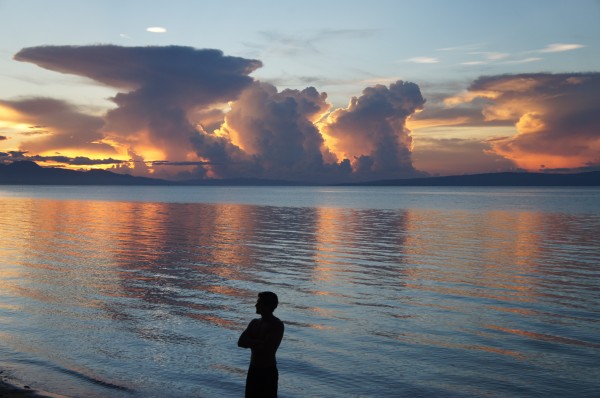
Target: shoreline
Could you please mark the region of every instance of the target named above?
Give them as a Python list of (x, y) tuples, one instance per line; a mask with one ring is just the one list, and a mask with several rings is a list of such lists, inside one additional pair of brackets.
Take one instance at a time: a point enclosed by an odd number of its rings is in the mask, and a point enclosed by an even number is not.
[(27, 386), (19, 387), (13, 384), (9, 383), (4, 380), (0, 380), (0, 398), (10, 398), (33, 397), (44, 397), (43, 395), (39, 395), (36, 391), (31, 389)]
[(7, 380), (0, 375), (0, 398), (69, 398), (62, 395), (54, 394), (39, 390), (32, 389), (32, 388), (26, 385), (20, 387), (13, 382)]

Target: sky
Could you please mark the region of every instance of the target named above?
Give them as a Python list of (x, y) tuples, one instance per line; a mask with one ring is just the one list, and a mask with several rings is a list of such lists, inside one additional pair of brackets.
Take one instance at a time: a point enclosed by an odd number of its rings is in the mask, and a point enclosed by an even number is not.
[(0, 0), (0, 163), (31, 159), (41, 165), (77, 169), (102, 168), (121, 173), (172, 179), (248, 177), (323, 182), (338, 182), (523, 170), (538, 172), (571, 172), (600, 169), (600, 9), (600, 0), (478, 1), (299, 1), (82, 1)]

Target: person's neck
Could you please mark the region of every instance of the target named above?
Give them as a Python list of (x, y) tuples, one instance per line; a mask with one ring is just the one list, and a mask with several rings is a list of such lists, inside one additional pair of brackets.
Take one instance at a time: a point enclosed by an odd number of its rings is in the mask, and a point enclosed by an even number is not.
[(265, 320), (273, 319), (274, 317), (273, 313), (264, 313), (266, 314), (261, 314), (261, 318)]

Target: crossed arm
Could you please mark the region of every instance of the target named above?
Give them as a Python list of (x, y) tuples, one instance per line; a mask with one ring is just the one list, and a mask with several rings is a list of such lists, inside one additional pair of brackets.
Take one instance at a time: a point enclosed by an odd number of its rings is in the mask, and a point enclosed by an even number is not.
[(238, 347), (245, 348), (255, 348), (260, 344), (262, 343), (262, 340), (250, 337), (250, 330), (253, 328), (254, 324), (257, 320), (252, 320), (248, 326), (240, 336), (238, 340)]
[(260, 327), (257, 323), (260, 321), (254, 318), (250, 323), (246, 329), (241, 335), (238, 341), (238, 346), (243, 348), (258, 349), (266, 349), (274, 352), (279, 345), (283, 336), (284, 330), (283, 324), (279, 322), (269, 325), (270, 327), (262, 338), (256, 337), (256, 329)]

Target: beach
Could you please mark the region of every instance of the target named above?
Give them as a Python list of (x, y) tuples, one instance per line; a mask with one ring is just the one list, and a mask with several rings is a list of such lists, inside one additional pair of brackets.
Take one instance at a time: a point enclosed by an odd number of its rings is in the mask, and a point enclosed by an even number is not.
[(0, 398), (69, 398), (63, 395), (54, 394), (39, 390), (35, 390), (26, 385), (21, 386), (13, 382), (10, 382), (4, 379), (0, 373)]
[(3, 371), (0, 369), (0, 398), (68, 398), (63, 395), (49, 393), (45, 391), (37, 390), (33, 389), (27, 385), (21, 384), (13, 380), (11, 380), (5, 376)]
[(48, 395), (42, 395), (35, 391), (31, 389), (23, 387), (19, 387), (11, 384), (9, 384), (2, 380), (0, 380), (0, 398), (13, 398), (36, 397), (45, 397)]

